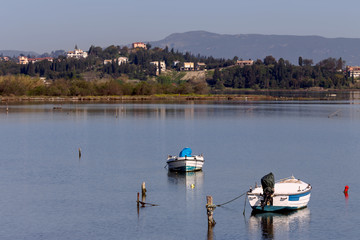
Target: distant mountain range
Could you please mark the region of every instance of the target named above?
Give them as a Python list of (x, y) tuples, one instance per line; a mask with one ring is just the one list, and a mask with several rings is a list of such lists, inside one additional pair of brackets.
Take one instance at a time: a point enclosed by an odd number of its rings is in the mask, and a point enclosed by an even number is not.
[(236, 56), (240, 59), (252, 59), (254, 60), (259, 59), (263, 60), (267, 56), (271, 55), (277, 59), (282, 58), (291, 62), (297, 65), (299, 56), (305, 59), (312, 59), (314, 63), (330, 57), (337, 58), (341, 58), (346, 61), (346, 65), (360, 65), (360, 38), (326, 38), (318, 36), (303, 36), (281, 35), (242, 34), (233, 35), (212, 33), (204, 31), (193, 31), (189, 32), (172, 34), (162, 40), (150, 42), (153, 47), (159, 47), (163, 48), (167, 46), (181, 52), (190, 52), (195, 55), (199, 54), (203, 56), (212, 56), (218, 58), (232, 58)]
[(0, 50), (0, 55), (11, 57), (17, 57), (21, 55), (35, 57), (57, 57), (61, 55), (65, 55), (65, 51), (64, 50), (60, 50), (52, 51), (49, 55), (48, 53), (40, 54), (37, 53), (32, 51), (28, 51), (12, 50)]
[[(162, 40), (149, 42), (154, 47), (159, 47), (163, 48), (167, 46), (181, 52), (190, 52), (195, 55), (210, 56), (217, 58), (227, 58), (231, 59), (235, 56), (244, 60), (250, 59), (254, 60), (259, 59), (263, 60), (267, 56), (271, 55), (277, 59), (281, 58), (288, 60), (294, 64), (298, 64), (298, 59), (300, 55), (303, 59), (312, 59), (315, 64), (322, 60), (330, 57), (335, 58), (342, 58), (346, 63), (346, 65), (360, 65), (360, 38), (328, 38), (317, 36), (268, 35), (254, 34), (239, 34), (233, 35), (212, 33), (204, 31), (192, 31), (190, 32), (172, 34)], [(14, 57), (21, 55), (19, 54), (41, 57), (49, 56), (54, 57), (65, 54), (65, 50), (58, 50), (48, 54), (44, 54), (40, 55), (37, 53), (29, 51), (5, 50), (0, 50), (0, 55)]]
[(13, 57), (17, 57), (21, 55), (22, 54), (26, 56), (30, 55), (31, 56), (38, 56), (39, 54), (35, 52), (29, 51), (12, 50), (0, 50), (0, 55), (2, 54), (4, 56)]

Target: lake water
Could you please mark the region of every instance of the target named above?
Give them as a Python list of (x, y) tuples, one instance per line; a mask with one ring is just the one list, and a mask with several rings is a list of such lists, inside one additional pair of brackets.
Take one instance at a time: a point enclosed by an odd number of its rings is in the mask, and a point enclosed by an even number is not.
[[(251, 103), (247, 102), (167, 104), (163, 103), (143, 104), (128, 103), (100, 104), (62, 104), (60, 109), (52, 109), (60, 105), (44, 104), (9, 105), (7, 112), (4, 103), (0, 107), (0, 239), (78, 239), (254, 239), (358, 239), (360, 190), (359, 186), (360, 160), (360, 102), (354, 101), (308, 102), (265, 102)], [(215, 204), (224, 203), (245, 192), (271, 170), (277, 179), (293, 175), (311, 184), (313, 188), (308, 208), (289, 214), (252, 214), (247, 202), (244, 215), (244, 197), (214, 210), (215, 227), (208, 232), (205, 204), (207, 195), (212, 195)], [(183, 174), (170, 173), (164, 168), (167, 154), (178, 154), (183, 147), (191, 147), (194, 153), (203, 153), (206, 161), (202, 172)], [(147, 194), (146, 202), (160, 205), (137, 209), (136, 200), (142, 182), (146, 182)], [(345, 185), (349, 185), (349, 197), (345, 198), (343, 191)], [(82, 154), (80, 160), (78, 151), (80, 147)]]

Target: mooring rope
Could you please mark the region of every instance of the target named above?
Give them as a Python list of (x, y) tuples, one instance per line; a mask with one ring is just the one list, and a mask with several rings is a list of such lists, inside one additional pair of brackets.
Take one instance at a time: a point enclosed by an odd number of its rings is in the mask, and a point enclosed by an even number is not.
[(247, 193), (247, 191), (245, 192), (231, 200), (221, 204), (215, 205), (218, 207), (220, 207), (224, 205), (234, 201), (241, 197)]

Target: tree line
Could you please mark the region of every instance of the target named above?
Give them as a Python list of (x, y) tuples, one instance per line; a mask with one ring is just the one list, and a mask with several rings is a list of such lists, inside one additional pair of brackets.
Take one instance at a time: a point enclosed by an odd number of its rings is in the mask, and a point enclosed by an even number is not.
[[(204, 94), (211, 92), (211, 89), (220, 90), (227, 88), (242, 89), (297, 89), (314, 87), (331, 88), (350, 88), (356, 81), (343, 72), (345, 63), (342, 59), (329, 58), (323, 60), (316, 64), (310, 59), (304, 59), (300, 56), (297, 66), (282, 58), (278, 60), (271, 56), (256, 60), (253, 65), (241, 67), (236, 65), (238, 57), (231, 59), (216, 58), (194, 55), (189, 52), (182, 53), (168, 48), (153, 48), (148, 44), (148, 49), (133, 49), (113, 45), (104, 49), (96, 46), (91, 46), (88, 51), (88, 58), (67, 58), (62, 55), (55, 58), (50, 62), (46, 60), (38, 62), (21, 65), (11, 61), (0, 61), (0, 95), (31, 95), (67, 96), (82, 95), (114, 95), (187, 94), (191, 93)], [(157, 74), (156, 67), (149, 63), (153, 61), (164, 61), (168, 70), (179, 71), (183, 62), (205, 63), (208, 71), (206, 75), (206, 82), (192, 81), (179, 81), (180, 78), (169, 75)], [(119, 64), (117, 59), (120, 55), (129, 58), (127, 63)], [(134, 79), (137, 81), (131, 83), (124, 81), (124, 77), (128, 79)], [(86, 74), (93, 74), (95, 80), (89, 80)], [(111, 59), (112, 63), (104, 64), (104, 59)], [(39, 79), (45, 78), (47, 84)], [(181, 64), (174, 65), (175, 60)]]
[(209, 85), (217, 89), (229, 88), (242, 89), (298, 89), (315, 87), (328, 88), (350, 88), (355, 82), (354, 78), (347, 75), (343, 70), (345, 62), (341, 59), (329, 58), (321, 61), (313, 66), (313, 61), (310, 59), (303, 59), (299, 56), (299, 65), (294, 65), (287, 61), (281, 58), (277, 61), (273, 56), (268, 56), (263, 60), (258, 60), (251, 66), (225, 68), (225, 69), (216, 68), (211, 79), (207, 80)]

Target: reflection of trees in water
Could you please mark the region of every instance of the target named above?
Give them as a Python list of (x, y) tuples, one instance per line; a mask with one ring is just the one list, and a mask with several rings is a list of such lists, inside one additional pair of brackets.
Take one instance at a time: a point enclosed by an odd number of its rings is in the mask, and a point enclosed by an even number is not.
[(262, 239), (275, 239), (281, 235), (287, 234), (288, 237), (291, 232), (298, 231), (302, 231), (303, 229), (308, 227), (310, 220), (310, 210), (307, 208), (301, 210), (284, 212), (278, 213), (264, 213), (252, 212), (249, 221), (249, 228), (250, 232), (257, 233), (260, 229), (261, 233)]

